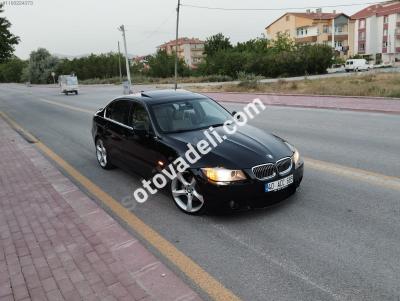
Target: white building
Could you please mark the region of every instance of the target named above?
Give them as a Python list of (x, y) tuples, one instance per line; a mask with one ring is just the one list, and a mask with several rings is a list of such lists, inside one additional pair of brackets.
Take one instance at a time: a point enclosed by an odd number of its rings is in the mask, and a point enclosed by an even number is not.
[(350, 52), (364, 56), (375, 62), (393, 63), (400, 60), (400, 1), (391, 1), (389, 2), (383, 3), (370, 6), (351, 16), (350, 27), (354, 34), (353, 42), (351, 46)]
[(173, 54), (176, 49), (176, 44), (178, 44), (178, 51), (177, 51), (179, 58), (183, 59), (188, 66), (192, 68), (196, 68), (199, 63), (203, 60), (204, 56), (204, 43), (206, 42), (200, 40), (196, 38), (187, 38), (186, 37), (178, 39), (178, 43), (176, 43), (176, 40), (170, 41), (159, 46), (158, 48), (165, 51), (169, 54)]

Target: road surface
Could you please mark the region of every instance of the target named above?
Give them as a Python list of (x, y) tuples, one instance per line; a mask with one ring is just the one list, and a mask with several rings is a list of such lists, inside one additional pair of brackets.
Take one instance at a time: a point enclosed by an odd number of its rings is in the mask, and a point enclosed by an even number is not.
[[(183, 215), (166, 195), (158, 194), (135, 210), (135, 214), (240, 298), (246, 300), (400, 300), (400, 186), (397, 181), (400, 174), (400, 115), (282, 107), (267, 108), (253, 123), (292, 142), (308, 160), (303, 183), (297, 194), (281, 204), (272, 208), (233, 214), (195, 217)], [(119, 169), (104, 172), (97, 164), (90, 132), (92, 113), (121, 92), (119, 87), (83, 87), (79, 96), (60, 96), (58, 88), (40, 87), (27, 87), (19, 85), (0, 85), (0, 110), (6, 113), (84, 175), (118, 200), (131, 193), (139, 184), (139, 178), (130, 172)], [(242, 104), (225, 104), (231, 110), (239, 110)], [(389, 176), (380, 182), (379, 174)], [(395, 183), (384, 186), (386, 179)], [(188, 282), (195, 288), (197, 284)]]

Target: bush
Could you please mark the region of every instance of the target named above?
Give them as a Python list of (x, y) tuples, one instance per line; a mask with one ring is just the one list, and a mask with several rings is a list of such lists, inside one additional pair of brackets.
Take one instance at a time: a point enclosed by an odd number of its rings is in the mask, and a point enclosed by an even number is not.
[[(71, 60), (67, 59), (64, 59), (60, 61), (56, 69), (57, 76), (58, 75), (75, 73), (80, 80), (93, 79), (108, 79), (116, 77), (119, 77), (119, 55), (114, 53), (107, 53), (98, 55), (92, 54), (86, 57), (79, 58), (75, 58)], [(126, 74), (125, 60), (122, 56), (120, 57), (121, 63), (121, 70), (122, 74)]]
[[(238, 77), (242, 72), (259, 76), (270, 77), (274, 78), (284, 76), (297, 76), (309, 74), (319, 74), (326, 73), (328, 68), (332, 65), (333, 50), (328, 46), (322, 45), (295, 45), (291, 39), (284, 35), (280, 35), (276, 41), (270, 42), (262, 38), (242, 43), (238, 43), (235, 47), (231, 47), (224, 49), (217, 48), (218, 50), (210, 53), (199, 67), (199, 72), (203, 74), (216, 74), (227, 75), (240, 80)], [(219, 37), (222, 41), (224, 37)]]
[(16, 57), (13, 57), (13, 58), (0, 65), (0, 82), (7, 83), (8, 83), (12, 82), (17, 83), (21, 82), (22, 76), (23, 71), (27, 64), (27, 62), (23, 61)]

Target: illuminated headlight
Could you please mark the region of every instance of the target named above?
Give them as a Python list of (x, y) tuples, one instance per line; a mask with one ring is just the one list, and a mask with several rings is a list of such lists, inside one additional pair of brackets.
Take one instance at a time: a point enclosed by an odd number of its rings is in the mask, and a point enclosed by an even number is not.
[(292, 159), (295, 165), (295, 169), (296, 168), (300, 165), (301, 161), (301, 159), (300, 154), (296, 148), (287, 142), (284, 143), (292, 150), (293, 153), (292, 158)]
[(223, 184), (225, 183), (241, 181), (246, 180), (246, 176), (242, 170), (230, 170), (223, 168), (218, 167), (216, 168), (202, 168), (202, 170), (207, 179), (211, 181)]
[(295, 149), (295, 151), (292, 157), (293, 158), (293, 162), (294, 162), (296, 167), (297, 167), (300, 161), (300, 155), (297, 149)]

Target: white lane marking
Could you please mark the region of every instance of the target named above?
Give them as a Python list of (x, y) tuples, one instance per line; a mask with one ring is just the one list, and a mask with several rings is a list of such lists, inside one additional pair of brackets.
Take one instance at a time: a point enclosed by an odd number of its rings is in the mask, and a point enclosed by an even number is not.
[(382, 174), (361, 169), (350, 167), (328, 162), (313, 159), (309, 158), (305, 158), (306, 169), (308, 167), (313, 169), (333, 174), (337, 176), (349, 178), (350, 179), (368, 183), (373, 185), (395, 190), (400, 190), (400, 177), (389, 176)]

